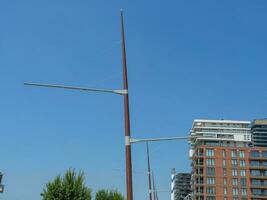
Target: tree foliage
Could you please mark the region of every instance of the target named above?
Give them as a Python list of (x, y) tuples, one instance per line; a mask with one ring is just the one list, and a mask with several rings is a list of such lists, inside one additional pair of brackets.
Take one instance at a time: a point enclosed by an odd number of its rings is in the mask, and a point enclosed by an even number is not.
[(91, 200), (91, 190), (87, 187), (85, 185), (85, 178), (83, 172), (76, 173), (75, 170), (70, 169), (65, 173), (64, 177), (57, 176), (52, 182), (49, 182), (41, 195), (43, 200)]
[(122, 196), (118, 191), (112, 190), (106, 190), (102, 189), (104, 190), (100, 190), (96, 193), (95, 200), (124, 200), (123, 194)]

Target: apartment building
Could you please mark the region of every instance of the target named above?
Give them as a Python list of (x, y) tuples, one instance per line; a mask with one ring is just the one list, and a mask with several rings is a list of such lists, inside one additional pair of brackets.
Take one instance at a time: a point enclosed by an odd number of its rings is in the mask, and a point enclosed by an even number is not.
[(171, 200), (184, 200), (185, 198), (189, 198), (189, 196), (191, 193), (191, 173), (176, 173), (175, 169), (173, 168), (171, 172), (171, 180), (172, 178), (171, 187)]
[(184, 198), (188, 196), (191, 192), (191, 173), (178, 173), (177, 175), (176, 173), (175, 186), (175, 200), (184, 200)]
[(252, 138), (252, 142), (253, 146), (262, 147), (267, 147), (267, 119), (257, 119), (253, 121), (251, 127)]
[(258, 200), (267, 199), (267, 149), (263, 147), (251, 147), (251, 130), (249, 121), (215, 120), (194, 120), (190, 133), (190, 139), (189, 141), (191, 146), (190, 153), (190, 157), (192, 161), (192, 196), (194, 200)]

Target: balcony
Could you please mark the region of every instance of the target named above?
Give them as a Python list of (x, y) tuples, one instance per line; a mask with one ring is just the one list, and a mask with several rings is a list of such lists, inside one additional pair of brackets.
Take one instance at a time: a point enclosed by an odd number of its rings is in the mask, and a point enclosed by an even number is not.
[(194, 184), (197, 186), (203, 186), (205, 184), (202, 182), (199, 182)]
[(203, 163), (195, 163), (194, 162), (193, 167), (203, 167)]
[(202, 153), (197, 153), (199, 154), (195, 154), (194, 153), (193, 158), (201, 158), (205, 155)]
[(252, 198), (259, 199), (264, 200), (262, 199), (267, 199), (267, 193), (266, 195), (262, 194), (252, 194), (251, 196)]
[(254, 157), (250, 156), (249, 159), (250, 160), (264, 161), (267, 161), (267, 157)]
[(263, 165), (250, 165), (250, 167), (248, 168), (253, 169), (266, 170), (267, 170), (267, 166)]
[(205, 194), (202, 192), (195, 192), (195, 195), (198, 196), (203, 196)]
[(257, 151), (251, 151), (250, 156), (249, 154), (249, 159), (252, 160), (267, 160), (267, 152), (265, 151), (261, 152)]
[(267, 184), (251, 184), (250, 188), (251, 186), (251, 188), (260, 189), (267, 189)]
[(267, 176), (266, 175), (258, 174), (251, 174), (250, 178), (253, 179), (267, 180)]
[[(194, 173), (194, 178), (195, 176), (198, 177), (200, 176), (201, 177), (205, 175), (202, 173)], [(266, 176), (266, 178), (267, 178), (267, 177)]]
[(267, 190), (265, 189), (251, 189), (251, 192), (252, 198), (267, 199)]

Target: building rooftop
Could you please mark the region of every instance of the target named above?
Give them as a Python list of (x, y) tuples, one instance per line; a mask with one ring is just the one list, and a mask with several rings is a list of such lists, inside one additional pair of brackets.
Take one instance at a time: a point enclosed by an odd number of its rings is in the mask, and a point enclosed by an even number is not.
[(257, 119), (253, 121), (252, 125), (267, 125), (267, 119)]
[(239, 123), (248, 124), (252, 123), (250, 121), (232, 120), (227, 120), (223, 119), (217, 120), (203, 119), (195, 119), (194, 122), (206, 122), (221, 123)]
[(190, 144), (194, 146), (194, 145), (199, 144), (200, 141), (218, 141), (216, 142), (222, 141), (220, 142), (226, 141), (243, 142), (250, 143), (251, 141), (251, 130), (250, 126), (251, 122), (250, 121), (224, 120), (213, 120), (201, 119), (197, 119), (193, 121), (193, 123), (192, 127), (190, 131), (190, 138), (189, 140)]

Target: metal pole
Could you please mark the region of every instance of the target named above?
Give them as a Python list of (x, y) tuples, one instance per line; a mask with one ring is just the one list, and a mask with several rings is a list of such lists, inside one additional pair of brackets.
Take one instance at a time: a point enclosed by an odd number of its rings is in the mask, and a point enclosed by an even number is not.
[(156, 200), (158, 200), (158, 191), (156, 187)]
[(148, 176), (149, 190), (149, 200), (152, 200), (152, 195), (151, 180), (151, 175), (150, 162), (149, 151), (148, 142), (146, 143), (147, 149), (147, 155), (148, 169)]
[[(126, 175), (127, 195), (127, 200), (133, 200), (133, 196), (132, 177), (132, 166), (131, 151), (131, 147), (130, 136), (131, 136), (130, 132), (130, 128), (129, 99), (128, 93), (124, 95), (124, 109), (125, 129), (125, 143), (126, 163)], [(124, 29), (124, 25), (123, 12), (121, 9), (121, 22), (122, 42), (122, 53), (123, 73), (123, 89), (127, 91), (128, 91), (128, 83), (127, 70), (126, 53), (125, 42)]]
[(153, 194), (154, 198), (152, 199), (156, 200), (156, 193), (155, 184), (154, 173), (152, 172), (153, 188)]

